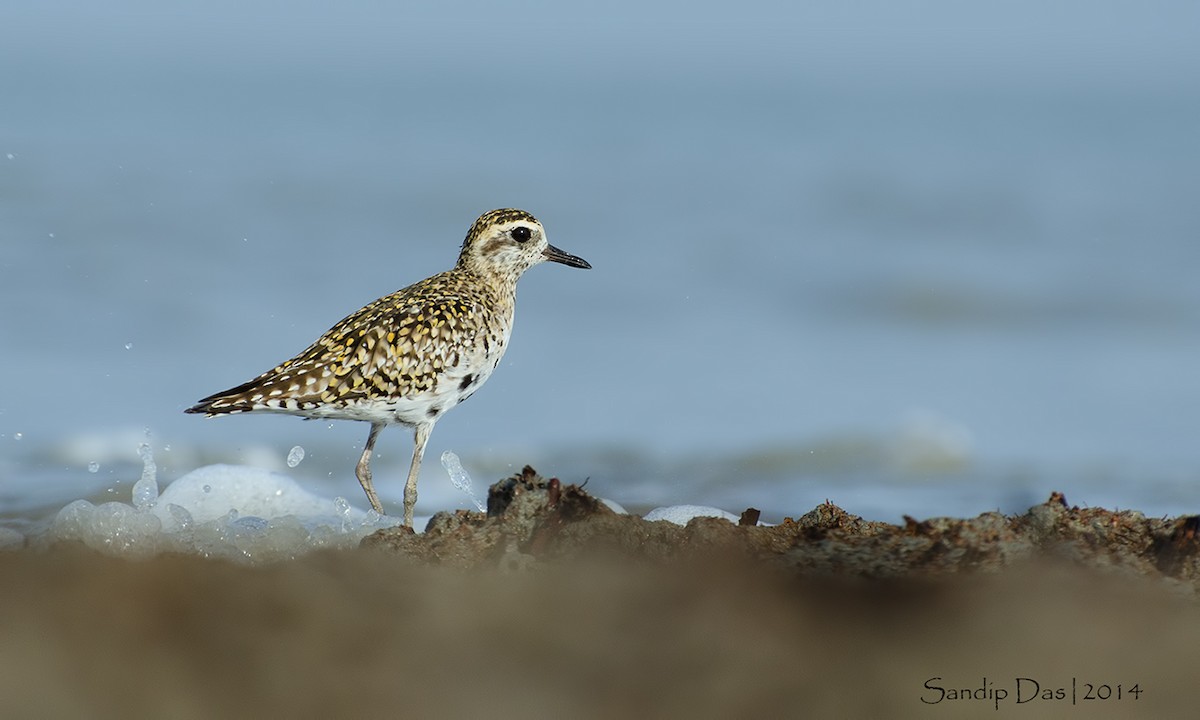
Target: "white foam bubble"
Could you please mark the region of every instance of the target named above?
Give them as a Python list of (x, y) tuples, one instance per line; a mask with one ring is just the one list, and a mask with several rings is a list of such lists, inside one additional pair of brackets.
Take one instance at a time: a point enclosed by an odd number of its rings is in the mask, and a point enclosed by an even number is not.
[(614, 512), (618, 514), (628, 514), (628, 512), (622, 505), (611, 499), (601, 497), (597, 499)]
[(664, 520), (679, 525), (685, 525), (692, 519), (698, 517), (713, 517), (725, 519), (735, 524), (739, 523), (739, 517), (728, 512), (717, 508), (697, 505), (675, 505), (677, 506), (661, 507), (655, 508), (644, 515), (643, 519), (650, 521)]
[[(148, 490), (142, 493), (140, 506), (111, 501), (97, 506), (83, 499), (71, 503), (58, 512), (47, 536), (48, 541), (77, 541), (111, 555), (139, 558), (167, 551), (222, 557), (248, 562), (267, 562), (295, 557), (320, 548), (353, 547), (374, 530), (399, 524), (401, 520), (354, 508), (343, 498), (327, 498), (307, 490), (285, 475), (257, 468), (228, 465), (211, 465), (194, 470), (169, 485), (159, 496), (155, 482), (152, 501)], [(144, 471), (143, 480), (154, 478)], [(416, 526), (424, 526), (424, 517)]]

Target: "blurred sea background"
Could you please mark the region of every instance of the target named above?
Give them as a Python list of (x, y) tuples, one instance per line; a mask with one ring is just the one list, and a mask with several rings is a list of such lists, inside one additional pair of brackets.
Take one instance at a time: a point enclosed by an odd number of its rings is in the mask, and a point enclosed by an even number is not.
[[(431, 3), (105, 2), (5, 3), (0, 18), (0, 520), (43, 518), (75, 498), (125, 499), (140, 474), (139, 443), (150, 442), (165, 482), (211, 461), (281, 469), (307, 487), (366, 506), (353, 472), (367, 426), (252, 415), (205, 421), (181, 412), (200, 397), (242, 383), (302, 349), (336, 321), (372, 299), (451, 266), (471, 220), (491, 207), (520, 206), (541, 218), (553, 243), (592, 262), (589, 273), (542, 265), (523, 279), (513, 344), (487, 387), (437, 425), (423, 471), (419, 512), (469, 506), (436, 460), (453, 449), (481, 487), (528, 464), (635, 509), (680, 502), (762, 510), (767, 521), (801, 514), (826, 499), (872, 520), (1020, 511), (1060, 489), (1070, 502), (1173, 515), (1200, 511), (1200, 4), (1160, 0), (1068, 2), (649, 3)], [(412, 441), (406, 429), (382, 435), (374, 475), (384, 501), (399, 504)], [(289, 450), (303, 447), (304, 461), (289, 468)]]

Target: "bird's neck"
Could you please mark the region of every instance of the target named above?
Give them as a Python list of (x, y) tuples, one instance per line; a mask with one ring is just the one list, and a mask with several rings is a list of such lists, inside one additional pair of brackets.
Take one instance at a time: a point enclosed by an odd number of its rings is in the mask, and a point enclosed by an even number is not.
[(500, 272), (492, 268), (483, 271), (470, 267), (465, 267), (460, 263), (452, 272), (470, 278), (477, 287), (484, 288), (488, 294), (492, 296), (491, 302), (497, 307), (510, 313), (515, 305), (516, 287), (521, 273), (511, 272)]
[(504, 297), (514, 297), (517, 283), (523, 271), (510, 267), (500, 267), (461, 259), (454, 269), (457, 272), (476, 277), (498, 294)]

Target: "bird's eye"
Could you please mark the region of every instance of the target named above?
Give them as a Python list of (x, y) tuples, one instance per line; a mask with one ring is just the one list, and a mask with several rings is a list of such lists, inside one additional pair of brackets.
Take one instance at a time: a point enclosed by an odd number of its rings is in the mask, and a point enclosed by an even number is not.
[(525, 226), (518, 226), (511, 231), (511, 235), (514, 240), (520, 243), (523, 243), (529, 240), (531, 236), (531, 230)]

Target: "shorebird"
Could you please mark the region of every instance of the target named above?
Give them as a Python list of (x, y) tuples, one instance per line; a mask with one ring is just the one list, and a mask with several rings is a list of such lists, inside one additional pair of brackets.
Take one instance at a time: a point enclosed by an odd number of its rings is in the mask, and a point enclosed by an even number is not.
[(591, 264), (549, 244), (543, 226), (529, 213), (516, 209), (499, 209), (482, 214), (469, 229), (454, 268), (432, 276), (372, 302), (334, 325), (306, 350), (248, 382), (204, 398), (184, 412), (213, 416), (246, 412), (284, 413), (311, 419), (357, 420), (371, 423), (367, 440), (355, 473), (374, 511), (385, 513), (373, 487), (370, 461), (379, 432), (388, 425), (399, 424), (414, 429), (414, 449), (404, 492), (404, 524), (411, 528), (418, 476), (425, 448), (435, 423), (446, 412), (471, 396), (492, 375), (507, 347), (513, 323), (517, 281), (527, 269), (546, 260), (588, 270)]

